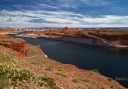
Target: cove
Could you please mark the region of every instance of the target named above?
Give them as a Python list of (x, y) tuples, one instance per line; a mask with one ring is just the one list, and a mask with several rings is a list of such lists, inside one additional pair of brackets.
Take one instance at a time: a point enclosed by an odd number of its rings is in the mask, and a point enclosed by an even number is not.
[[(128, 87), (128, 80), (120, 80), (121, 78), (128, 79), (128, 51), (127, 49), (123, 49), (103, 46), (89, 45), (76, 43), (68, 42), (57, 41), (53, 40), (43, 39), (37, 39), (33, 38), (19, 37), (27, 41), (27, 43), (35, 45), (43, 44), (41, 45), (40, 45), (43, 51), (48, 57), (52, 59), (63, 63), (76, 65), (78, 67), (82, 69), (89, 70), (98, 69), (101, 74), (112, 78), (116, 80), (117, 79), (119, 83), (126, 87)], [(14, 37), (17, 37), (13, 35), (11, 35)]]

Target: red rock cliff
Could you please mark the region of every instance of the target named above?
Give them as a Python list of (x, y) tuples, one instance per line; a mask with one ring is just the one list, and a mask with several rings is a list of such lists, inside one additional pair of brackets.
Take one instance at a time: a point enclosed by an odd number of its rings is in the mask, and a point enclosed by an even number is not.
[(13, 37), (6, 35), (1, 35), (0, 33), (0, 39), (9, 39)]
[(11, 39), (4, 39), (0, 40), (0, 45), (2, 45), (8, 48), (10, 48), (18, 52), (23, 54), (24, 56), (29, 55), (29, 50), (28, 52), (26, 41), (22, 40), (23, 39), (15, 38), (16, 39), (13, 38)]

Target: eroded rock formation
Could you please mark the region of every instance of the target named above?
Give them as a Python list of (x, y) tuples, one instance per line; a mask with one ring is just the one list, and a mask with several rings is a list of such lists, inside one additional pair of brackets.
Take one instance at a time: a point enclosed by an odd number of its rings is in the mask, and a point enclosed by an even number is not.
[(9, 39), (13, 37), (6, 35), (1, 35), (0, 33), (0, 39)]
[(8, 48), (14, 49), (13, 50), (23, 54), (24, 56), (29, 55), (29, 50), (28, 52), (26, 41), (23, 40), (18, 38), (13, 38), (9, 39), (0, 39), (0, 45), (2, 45)]

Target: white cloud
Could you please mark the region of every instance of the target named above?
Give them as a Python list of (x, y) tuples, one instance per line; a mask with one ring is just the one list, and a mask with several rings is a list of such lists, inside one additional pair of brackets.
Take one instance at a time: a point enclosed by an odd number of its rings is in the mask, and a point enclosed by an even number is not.
[[(97, 17), (85, 16), (81, 14), (77, 14), (69, 11), (38, 11), (10, 11), (2, 10), (4, 11), (0, 11), (2, 14), (0, 17), (0, 26), (3, 27), (3, 26), (10, 27), (35, 27), (52, 26), (56, 27), (61, 26), (65, 26), (82, 27), (103, 27), (103, 26), (107, 27), (124, 26), (128, 26), (128, 16), (123, 16), (109, 15), (105, 15)], [(41, 20), (41, 22), (39, 21), (38, 23), (33, 21), (36, 20)]]
[(83, 21), (90, 23), (95, 23), (99, 24), (103, 23), (106, 24), (110, 24), (119, 23), (119, 25), (121, 21), (122, 23), (128, 21), (128, 16), (120, 16), (110, 15), (107, 15), (103, 16), (94, 18), (90, 17), (85, 17), (84, 16)]

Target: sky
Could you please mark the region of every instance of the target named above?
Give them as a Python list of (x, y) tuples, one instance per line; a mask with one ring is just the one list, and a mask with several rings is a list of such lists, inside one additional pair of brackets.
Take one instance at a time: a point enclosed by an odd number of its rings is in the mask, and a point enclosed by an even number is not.
[(33, 27), (67, 27), (65, 26), (72, 27), (128, 27), (128, 0), (0, 0), (0, 27), (14, 27), (18, 28)]

